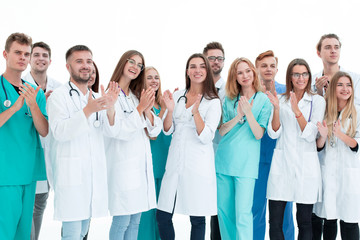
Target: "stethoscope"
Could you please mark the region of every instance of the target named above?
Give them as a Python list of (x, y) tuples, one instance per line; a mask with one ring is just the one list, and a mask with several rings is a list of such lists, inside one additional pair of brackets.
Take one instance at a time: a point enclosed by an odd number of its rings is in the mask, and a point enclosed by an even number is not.
[[(187, 99), (186, 95), (188, 91), (187, 88), (183, 95), (178, 98), (177, 103), (179, 103), (179, 102), (183, 97), (185, 101), (185, 105), (187, 103)], [(204, 96), (203, 95), (200, 101), (201, 102), (202, 101)]]
[[(11, 106), (11, 102), (8, 97), (7, 92), (4, 85), (3, 79), (3, 75), (1, 75), (1, 82), (3, 90), (4, 91), (6, 100), (3, 103), (3, 105), (7, 108), (9, 108)], [(28, 106), (27, 107), (27, 111), (29, 111), (25, 113), (26, 116), (31, 117), (32, 117), (31, 113)], [(22, 82), (24, 83), (23, 79)]]
[(128, 97), (129, 98), (121, 88), (121, 92), (123, 93), (124, 97), (127, 107), (127, 110), (126, 107), (124, 105), (122, 100), (121, 99), (120, 97), (119, 100), (119, 101), (122, 108), (124, 112), (125, 113), (130, 114), (132, 113), (134, 108), (132, 107), (130, 107), (130, 105), (128, 101)]
[[(77, 94), (79, 98), (79, 103), (80, 101), (80, 94), (76, 88), (75, 90), (72, 86), (70, 80), (68, 83), (70, 87), (69, 94), (72, 100), (75, 107), (79, 110), (72, 97), (73, 95), (73, 91)], [(101, 124), (99, 120), (98, 112), (96, 112), (96, 119), (93, 124), (93, 125), (95, 128), (99, 128)], [(92, 97), (95, 99), (94, 93), (93, 95), (92, 93)], [(80, 105), (81, 107), (81, 102)]]

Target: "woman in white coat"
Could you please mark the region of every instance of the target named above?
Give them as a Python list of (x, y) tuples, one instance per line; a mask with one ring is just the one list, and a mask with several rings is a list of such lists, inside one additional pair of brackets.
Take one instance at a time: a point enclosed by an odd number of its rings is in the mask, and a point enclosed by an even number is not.
[(267, 130), (270, 137), (277, 140), (269, 175), (267, 190), (267, 198), (269, 199), (270, 239), (284, 239), (282, 228), (285, 207), (287, 202), (296, 202), (297, 206), (297, 211), (296, 215), (299, 231), (298, 240), (312, 240), (311, 217), (313, 204), (321, 199), (321, 177), (319, 161), (316, 149), (316, 137), (318, 132), (316, 124), (323, 119), (325, 108), (325, 102), (322, 96), (311, 94), (311, 74), (310, 69), (306, 61), (302, 59), (294, 59), (288, 66), (286, 76), (286, 92), (280, 96), (273, 95), (269, 92), (267, 92), (269, 98), (274, 107)]
[(159, 197), (157, 218), (161, 240), (173, 240), (175, 236), (172, 220), (173, 213), (178, 213), (186, 215), (190, 215), (190, 219), (192, 227), (190, 240), (204, 239), (205, 235), (205, 215), (217, 215), (216, 194), (216, 180), (214, 158), (214, 154), (212, 146), (212, 141), (221, 116), (221, 104), (213, 82), (213, 78), (209, 62), (205, 56), (201, 54), (193, 54), (188, 60), (186, 66), (186, 90), (176, 91), (173, 96), (169, 90), (165, 91), (164, 96), (164, 100), (168, 111), (164, 121), (164, 130), (165, 134), (173, 134)]
[[(360, 220), (360, 189), (358, 185), (360, 181), (360, 164), (358, 152), (360, 137), (360, 122), (359, 109), (354, 106), (354, 89), (352, 80), (349, 74), (342, 72), (337, 72), (331, 80), (326, 96), (326, 109), (324, 121), (318, 124), (318, 128), (320, 135), (317, 141), (317, 146), (319, 151), (324, 151), (320, 160), (323, 188), (323, 197), (322, 202), (316, 203), (314, 207), (314, 212), (316, 216), (325, 219), (324, 232), (323, 240), (335, 240), (337, 235), (337, 219), (340, 219), (341, 238), (348, 240), (359, 239), (359, 230), (358, 223)], [(316, 239), (322, 239), (320, 234)]]
[(115, 105), (116, 114), (115, 119), (115, 128), (112, 132), (112, 137), (106, 139), (106, 147), (108, 175), (109, 209), (113, 219), (109, 235), (111, 240), (127, 239), (136, 240), (137, 236), (141, 213), (156, 207), (156, 200), (152, 161), (149, 137), (156, 137), (160, 132), (162, 128), (162, 121), (151, 111), (155, 98), (154, 91), (151, 87), (144, 91), (144, 60), (143, 56), (139, 51), (131, 50), (123, 54), (118, 63), (110, 80), (118, 83), (121, 89), (117, 103)]

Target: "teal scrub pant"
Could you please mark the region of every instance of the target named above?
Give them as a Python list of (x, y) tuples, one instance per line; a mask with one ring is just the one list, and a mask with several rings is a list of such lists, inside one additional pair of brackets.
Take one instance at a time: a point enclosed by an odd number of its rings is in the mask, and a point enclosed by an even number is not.
[(217, 196), (218, 214), (221, 238), (223, 239), (246, 240), (253, 239), (253, 218), (252, 209), (255, 179), (251, 178), (244, 178), (225, 175), (217, 173)]
[(23, 240), (30, 239), (30, 236), (32, 224), (32, 216), (34, 204), (35, 196), (36, 182), (26, 185), (4, 186), (0, 186), (0, 240)]
[[(138, 240), (160, 240), (160, 236), (156, 219), (156, 209), (152, 209), (150, 210), (142, 213), (140, 221), (139, 229), (138, 234)], [(163, 178), (155, 178), (156, 199), (157, 198), (158, 200), (162, 179)]]

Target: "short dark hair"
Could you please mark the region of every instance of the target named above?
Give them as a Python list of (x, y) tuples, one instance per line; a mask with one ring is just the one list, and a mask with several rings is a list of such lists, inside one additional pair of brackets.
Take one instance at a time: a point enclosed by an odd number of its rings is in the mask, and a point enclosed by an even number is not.
[(321, 37), (319, 41), (316, 46), (317, 51), (319, 51), (320, 53), (321, 49), (323, 40), (327, 38), (333, 38), (339, 41), (339, 44), (341, 48), (341, 43), (338, 36), (335, 34), (331, 33), (329, 34), (325, 34), (322, 36)]
[(75, 52), (82, 51), (87, 51), (91, 53), (92, 55), (92, 52), (87, 46), (83, 45), (76, 45), (72, 47), (66, 52), (66, 62), (70, 56)]
[(29, 36), (23, 33), (18, 33), (18, 32), (16, 33), (12, 33), (7, 39), (5, 45), (5, 51), (9, 52), (11, 46), (13, 42), (16, 42), (22, 45), (32, 46), (32, 38)]
[(203, 54), (206, 55), (207, 55), (208, 50), (214, 49), (218, 49), (222, 51), (223, 55), (225, 56), (224, 50), (221, 43), (217, 42), (210, 42), (210, 44), (209, 42), (203, 50)]
[(43, 42), (37, 42), (32, 45), (31, 54), (33, 53), (33, 49), (37, 47), (43, 48), (43, 49), (47, 50), (49, 54), (49, 58), (51, 58), (51, 50), (48, 44), (47, 44)]

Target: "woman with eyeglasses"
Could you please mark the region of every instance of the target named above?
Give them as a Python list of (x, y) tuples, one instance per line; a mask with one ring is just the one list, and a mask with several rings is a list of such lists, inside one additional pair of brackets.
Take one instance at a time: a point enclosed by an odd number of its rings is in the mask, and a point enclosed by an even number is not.
[(116, 123), (111, 133), (111, 138), (107, 138), (106, 146), (108, 177), (109, 207), (110, 213), (113, 217), (109, 235), (111, 240), (125, 239), (126, 240), (136, 240), (137, 238), (141, 212), (147, 211), (156, 207), (156, 197), (153, 173), (152, 158), (150, 146), (149, 137), (156, 137), (160, 132), (162, 128), (162, 121), (151, 111), (155, 100), (155, 91), (150, 87), (144, 90), (144, 74), (143, 69), (145, 64), (143, 56), (139, 51), (131, 50), (123, 54), (118, 63), (110, 80), (118, 83), (121, 90), (118, 100), (115, 106), (116, 113), (115, 118)]
[(295, 202), (297, 207), (296, 218), (299, 230), (298, 237), (299, 240), (312, 240), (312, 230), (311, 219), (313, 204), (321, 200), (321, 175), (319, 161), (316, 146), (316, 137), (318, 132), (317, 123), (323, 120), (325, 108), (325, 100), (320, 95), (314, 95), (311, 91), (311, 74), (309, 66), (305, 60), (301, 59), (295, 59), (289, 63), (286, 74), (286, 92), (282, 95), (277, 96), (267, 92), (269, 98), (274, 107), (267, 130), (270, 137), (277, 140), (276, 146), (274, 152), (269, 175), (267, 190), (267, 198), (269, 199), (270, 239), (284, 239), (282, 228), (284, 211), (287, 202)]
[[(165, 171), (165, 166), (169, 148), (171, 139), (171, 136), (167, 136), (162, 132), (155, 138), (151, 138), (150, 141), (152, 155), (153, 165), (153, 170), (155, 181), (156, 196), (158, 199), (162, 178)], [(146, 88), (152, 87), (155, 92), (155, 100), (153, 105), (152, 110), (161, 120), (166, 110), (166, 107), (164, 103), (161, 88), (161, 83), (159, 74), (157, 70), (153, 67), (145, 67), (145, 80)], [(141, 217), (139, 229), (138, 240), (160, 240), (160, 237), (156, 220), (156, 211), (157, 210), (153, 209), (146, 212), (143, 212)]]
[(212, 145), (212, 141), (221, 116), (221, 104), (214, 85), (212, 72), (207, 58), (202, 54), (192, 54), (186, 64), (185, 76), (186, 80), (186, 89), (177, 91), (172, 95), (169, 90), (164, 92), (164, 100), (167, 110), (167, 114), (164, 120), (164, 132), (168, 135), (173, 133), (166, 165), (166, 168), (161, 187), (158, 204), (157, 219), (161, 240), (171, 240), (175, 239), (175, 234), (172, 219), (174, 213), (178, 213), (190, 216), (191, 228), (190, 240), (205, 239), (205, 215), (216, 215), (217, 211), (216, 206), (216, 180), (214, 158), (214, 153)]
[[(314, 213), (325, 221), (324, 225), (323, 240), (335, 240), (337, 235), (337, 219), (340, 219), (341, 238), (347, 240), (359, 240), (359, 230), (358, 223), (360, 220), (360, 189), (358, 185), (360, 181), (359, 143), (360, 139), (360, 109), (354, 105), (354, 91), (353, 82), (349, 74), (344, 72), (337, 72), (333, 77), (327, 90), (326, 99), (326, 108), (324, 121), (317, 124), (320, 136), (317, 140), (317, 149), (324, 153), (320, 158), (320, 162), (322, 177), (323, 197), (322, 201), (315, 204), (314, 209)], [(313, 232), (313, 239), (317, 240), (321, 240), (321, 228), (320, 231)]]
[(254, 66), (247, 58), (237, 58), (232, 63), (229, 70), (226, 86), (226, 96), (223, 105), (222, 125), (220, 126), (219, 133), (223, 136), (218, 146), (215, 159), (216, 164), (218, 213), (220, 231), (222, 239), (253, 239), (253, 220), (252, 209), (255, 180), (258, 176), (258, 172), (260, 157), (260, 143), (269, 119), (272, 107), (270, 102), (266, 95), (261, 92), (261, 84)]

